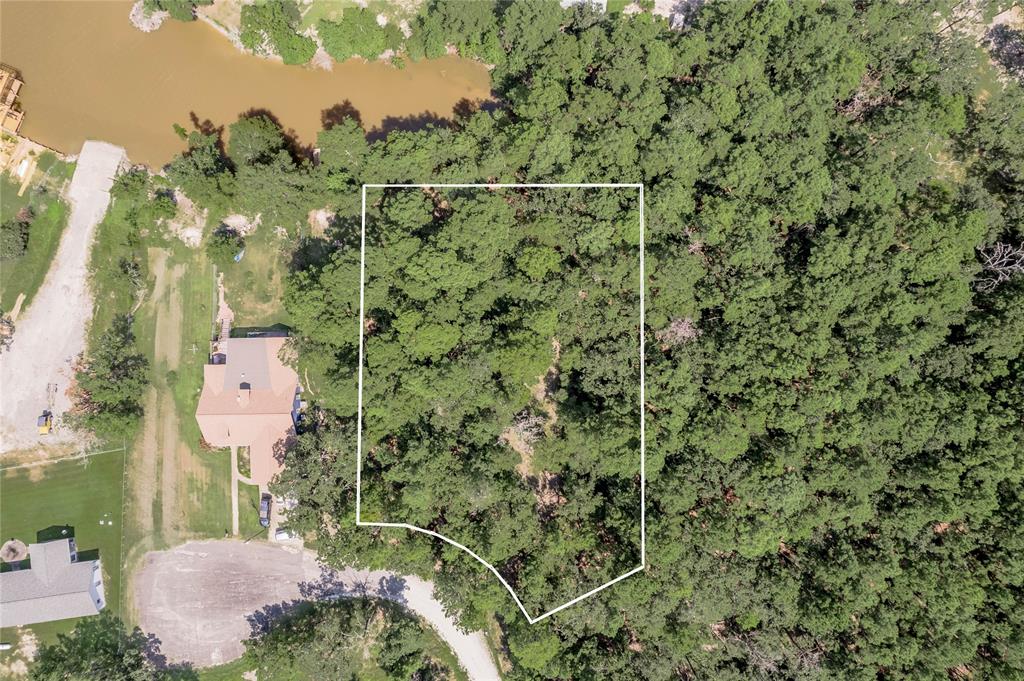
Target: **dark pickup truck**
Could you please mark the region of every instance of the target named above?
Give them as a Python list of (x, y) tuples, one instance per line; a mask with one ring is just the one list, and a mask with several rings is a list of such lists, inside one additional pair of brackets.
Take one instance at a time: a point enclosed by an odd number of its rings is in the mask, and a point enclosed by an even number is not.
[(265, 493), (261, 497), (259, 509), (259, 521), (262, 527), (269, 527), (270, 523), (270, 517), (272, 498), (270, 494)]

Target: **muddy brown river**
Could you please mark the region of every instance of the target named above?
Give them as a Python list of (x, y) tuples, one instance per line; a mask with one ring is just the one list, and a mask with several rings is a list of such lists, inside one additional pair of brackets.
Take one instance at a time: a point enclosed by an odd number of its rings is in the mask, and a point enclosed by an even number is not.
[(490, 75), (481, 64), (453, 57), (408, 64), (405, 69), (354, 60), (335, 65), (331, 71), (282, 64), (238, 51), (230, 41), (204, 22), (183, 23), (167, 19), (159, 30), (146, 34), (135, 29), (128, 20), (131, 2), (62, 2), (43, 0), (3, 0), (0, 4), (0, 61), (19, 70), (25, 83), (19, 100), (25, 113), (21, 134), (66, 153), (76, 153), (86, 139), (101, 139), (124, 147), (132, 161), (159, 167), (185, 146), (172, 129), (176, 123), (190, 129), (192, 117), (221, 126), (233, 122), (239, 114), (254, 109), (267, 109), (303, 143), (312, 143), (321, 126), (323, 112), (347, 102), (358, 111), (367, 130), (415, 117), (450, 117), (454, 105), (462, 99), (479, 100), (490, 97)]

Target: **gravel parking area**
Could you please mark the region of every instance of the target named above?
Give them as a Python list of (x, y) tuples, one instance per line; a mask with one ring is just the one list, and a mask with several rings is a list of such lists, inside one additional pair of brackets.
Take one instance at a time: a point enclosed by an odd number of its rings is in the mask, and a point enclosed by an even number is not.
[[(118, 168), (125, 159), (123, 148), (102, 142), (88, 141), (83, 145), (67, 195), (71, 210), (58, 250), (43, 283), (27, 310), (23, 310), (18, 318), (12, 344), (0, 358), (0, 384), (4, 385), (0, 413), (0, 452), (71, 441), (73, 433), (61, 426), (61, 416), (71, 406), (67, 392), (73, 377), (73, 361), (84, 350), (86, 325), (92, 316), (93, 303), (88, 284), (88, 263), (96, 227), (103, 217), (110, 202), (109, 191)], [(48, 385), (54, 385), (52, 408), (56, 424), (55, 431), (47, 435), (38, 435), (36, 419), (49, 404)]]
[(298, 601), (347, 596), (371, 595), (397, 601), (426, 620), (452, 649), (472, 679), (491, 680), (500, 678), (484, 637), (480, 632), (464, 633), (444, 612), (442, 605), (433, 597), (433, 584), (412, 576), (402, 576), (386, 571), (345, 570), (338, 572), (322, 568), (313, 552), (265, 543), (246, 543), (236, 540), (190, 542), (170, 550), (150, 552), (133, 580), (133, 594), (142, 630), (159, 638), (161, 651), (169, 663), (189, 662), (196, 667), (205, 667), (236, 660), (244, 651), (243, 640), (268, 620)]

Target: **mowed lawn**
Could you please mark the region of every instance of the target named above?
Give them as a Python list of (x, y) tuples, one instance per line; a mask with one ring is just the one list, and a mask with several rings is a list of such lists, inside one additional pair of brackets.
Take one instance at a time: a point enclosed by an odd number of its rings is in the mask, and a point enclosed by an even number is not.
[[(108, 609), (118, 612), (120, 601), (123, 473), (125, 452), (111, 451), (80, 460), (58, 462), (35, 467), (5, 470), (0, 475), (0, 539), (18, 538), (28, 544), (36, 541), (37, 532), (53, 526), (72, 526), (79, 551), (98, 550), (103, 567), (105, 592)], [(32, 629), (42, 642), (52, 641), (57, 633), (69, 631), (77, 620), (66, 620), (61, 622), (33, 625)], [(0, 640), (9, 641), (15, 638), (9, 628), (0, 631)]]

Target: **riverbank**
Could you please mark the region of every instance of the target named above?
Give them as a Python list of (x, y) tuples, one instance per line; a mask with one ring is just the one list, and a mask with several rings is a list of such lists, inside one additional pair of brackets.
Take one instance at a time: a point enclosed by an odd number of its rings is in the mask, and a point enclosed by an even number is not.
[[(272, 52), (257, 51), (246, 48), (241, 41), (241, 10), (246, 3), (241, 0), (214, 0), (213, 4), (197, 6), (194, 11), (196, 20), (204, 23), (225, 38), (239, 52), (283, 64), (281, 56)], [(320, 20), (336, 21), (341, 19), (344, 9), (337, 1), (309, 0), (300, 4), (301, 19), (296, 29), (298, 34), (311, 38), (316, 44), (317, 50), (305, 66), (330, 71), (340, 62), (331, 57), (325, 48), (316, 26)], [(405, 39), (411, 35), (410, 23), (423, 5), (423, 0), (407, 0), (403, 2), (377, 3), (377, 20), (380, 25), (392, 24), (398, 27)], [(132, 8), (129, 18), (133, 26), (143, 32), (152, 32), (160, 27), (169, 14), (165, 12), (145, 13), (143, 0), (139, 0)], [(399, 50), (389, 49), (381, 53), (376, 61), (391, 63), (403, 53)], [(367, 3), (361, 2), (347, 9), (357, 9)]]
[[(0, 37), (4, 46), (4, 57), (24, 74), (27, 85), (21, 93), (21, 106), (27, 112), (21, 133), (65, 153), (76, 151), (86, 139), (104, 139), (124, 147), (132, 160), (158, 170), (186, 147), (173, 131), (175, 123), (189, 129), (194, 121), (220, 127), (235, 121), (239, 114), (253, 110), (269, 111), (304, 145), (313, 145), (329, 111), (343, 107), (356, 113), (364, 128), (371, 131), (452, 117), (453, 108), (462, 100), (485, 101), (491, 97), (490, 74), (482, 64), (454, 57), (408, 63), (402, 70), (380, 62), (347, 61), (333, 66), (333, 70), (295, 68), (240, 52), (215, 23), (224, 17), (186, 23), (170, 19), (152, 33), (141, 33), (128, 20), (132, 2), (96, 3), (0, 3)], [(47, 34), (46, 49), (40, 49), (38, 35)]]

